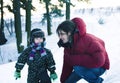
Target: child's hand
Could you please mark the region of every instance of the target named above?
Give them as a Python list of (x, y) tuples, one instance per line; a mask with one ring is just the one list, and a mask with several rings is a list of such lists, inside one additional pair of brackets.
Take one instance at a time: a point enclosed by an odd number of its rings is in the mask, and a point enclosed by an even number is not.
[(50, 73), (50, 78), (54, 80), (56, 80), (58, 77), (55, 71), (54, 73)]
[(19, 78), (21, 78), (21, 74), (20, 70), (16, 70), (14, 74), (14, 76), (16, 79), (17, 80)]

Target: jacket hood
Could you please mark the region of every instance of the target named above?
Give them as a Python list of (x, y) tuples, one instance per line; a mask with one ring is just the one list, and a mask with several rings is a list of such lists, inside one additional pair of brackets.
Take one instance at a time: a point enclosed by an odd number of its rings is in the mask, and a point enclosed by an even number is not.
[(83, 20), (83, 19), (77, 17), (75, 18), (74, 18), (70, 21), (73, 21), (75, 24), (77, 29), (78, 29), (80, 37), (81, 36), (82, 36), (86, 34), (86, 25), (84, 21)]

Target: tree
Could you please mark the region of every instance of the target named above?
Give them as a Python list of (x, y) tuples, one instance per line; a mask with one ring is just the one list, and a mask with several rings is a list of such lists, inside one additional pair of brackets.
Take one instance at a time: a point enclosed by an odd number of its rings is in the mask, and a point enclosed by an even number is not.
[(32, 5), (31, 4), (32, 0), (21, 0), (22, 4), (21, 8), (22, 6), (23, 10), (24, 8), (26, 12), (26, 25), (25, 29), (27, 33), (27, 46), (31, 43), (29, 41), (30, 37), (31, 25), (31, 13)]
[(30, 40), (29, 42), (30, 37), (31, 25), (31, 10), (35, 11), (35, 7), (33, 7), (31, 3), (32, 3), (32, 0), (20, 0), (22, 4), (21, 7), (22, 8), (26, 11), (26, 28), (25, 29), (27, 33), (27, 47), (30, 43)]
[[(27, 32), (27, 45), (29, 45), (30, 30), (31, 31), (31, 8), (32, 10), (35, 10), (35, 7), (34, 7), (31, 5), (32, 0), (20, 0), (16, 2), (15, 0), (12, 2), (14, 7), (13, 7), (13, 10), (12, 7), (9, 5), (6, 6), (6, 8), (8, 8), (8, 10), (14, 14), (15, 18), (16, 18), (17, 15), (19, 15), (19, 22), (18, 23), (20, 23), (19, 25), (20, 25), (21, 28), (21, 18), (20, 18), (22, 16), (20, 15), (20, 8), (21, 8), (26, 11), (26, 27), (25, 27), (25, 30)], [(19, 33), (15, 33), (20, 35), (21, 34), (21, 38), (22, 38), (22, 32)], [(19, 5), (19, 7), (16, 8), (17, 5)], [(17, 13), (16, 13), (16, 9), (18, 9)], [(18, 26), (15, 24), (15, 27)], [(15, 3), (17, 3), (16, 5)], [(17, 19), (15, 19), (16, 21)], [(19, 43), (18, 41), (17, 42)], [(12, 1), (12, 0), (11, 0)], [(18, 13), (19, 13), (19, 14)], [(16, 22), (15, 22), (16, 23)], [(16, 29), (15, 29), (16, 30)], [(16, 31), (15, 31), (16, 32)], [(18, 37), (18, 36), (17, 36)], [(22, 41), (22, 40), (21, 40)], [(22, 46), (23, 47), (23, 46)], [(22, 48), (21, 49), (22, 49)]]
[[(76, 6), (72, 4), (71, 0), (57, 0), (60, 2), (61, 8), (65, 2), (66, 6), (66, 19), (70, 19), (70, 6), (74, 6), (72, 7)], [(79, 3), (80, 1), (87, 2), (87, 3), (91, 0), (77, 0)]]
[(9, 5), (5, 6), (8, 10), (14, 14), (14, 21), (16, 22), (14, 22), (16, 37), (16, 41), (18, 53), (20, 53), (24, 50), (24, 46), (22, 44), (22, 34), (21, 25), (21, 21), (20, 8), (21, 4), (20, 6), (20, 0), (11, 0), (11, 1), (13, 5), (13, 10), (12, 7)]
[(51, 7), (51, 11), (50, 14), (54, 17), (63, 17), (64, 15), (63, 13), (62, 15), (62, 10), (58, 8), (60, 6), (54, 5)]
[(47, 23), (47, 29), (48, 35), (51, 35), (52, 34), (51, 29), (51, 21), (50, 23), (51, 20), (49, 12), (49, 6), (50, 0), (44, 0), (46, 5), (46, 11)]
[(61, 12), (61, 10), (57, 7), (58, 6), (53, 4), (52, 5), (51, 0), (40, 0), (40, 3), (44, 3), (43, 2), (45, 3), (46, 13), (44, 13), (43, 18), (41, 22), (44, 23), (45, 20), (47, 20), (47, 29), (48, 35), (51, 35), (52, 34), (51, 29), (52, 23), (51, 25), (52, 20), (51, 19), (53, 13), (54, 15), (54, 17), (60, 16), (60, 17), (64, 16)]
[(64, 2), (66, 5), (66, 19), (70, 19), (70, 7), (71, 5), (74, 6), (71, 2), (71, 0), (57, 0), (60, 2), (60, 6), (63, 7)]
[(4, 24), (3, 11), (3, 0), (0, 0), (1, 8), (0, 7), (1, 11), (1, 20), (0, 33), (0, 45), (2, 45), (6, 43), (7, 41), (6, 37), (5, 39), (4, 28)]
[(49, 9), (50, 1), (52, 0), (40, 0), (41, 4), (43, 1), (45, 4), (46, 9), (46, 13), (44, 14), (44, 18), (42, 19), (47, 19), (47, 29), (48, 35), (51, 35), (52, 34), (51, 29), (51, 21)]
[(71, 5), (70, 1), (71, 0), (66, 0), (66, 19), (70, 19), (70, 3)]
[(26, 3), (26, 25), (27, 37), (27, 47), (30, 43), (29, 40), (30, 36), (31, 26), (31, 4), (32, 0), (28, 0)]
[(22, 47), (22, 36), (21, 23), (20, 9), (20, 0), (13, 0), (13, 9), (15, 22), (15, 27), (16, 39), (17, 43), (16, 41), (17, 45), (18, 53), (21, 53), (23, 51), (24, 47), (23, 45)]

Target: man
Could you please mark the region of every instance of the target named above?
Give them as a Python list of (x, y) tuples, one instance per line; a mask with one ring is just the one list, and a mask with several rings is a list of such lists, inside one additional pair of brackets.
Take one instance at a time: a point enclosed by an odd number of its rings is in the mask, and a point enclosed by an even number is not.
[(109, 69), (109, 64), (110, 66), (109, 60), (105, 47), (104, 41), (97, 37), (93, 35), (86, 32), (86, 25), (84, 21), (80, 18), (75, 18), (71, 20), (67, 20), (61, 23), (58, 27), (56, 31), (58, 35), (60, 40), (59, 39), (58, 46), (60, 47), (64, 47), (64, 59), (62, 72), (61, 77), (60, 79), (61, 83), (75, 83), (81, 79), (83, 79), (87, 81), (89, 83), (101, 83), (103, 82), (103, 78), (99, 77), (108, 69)]

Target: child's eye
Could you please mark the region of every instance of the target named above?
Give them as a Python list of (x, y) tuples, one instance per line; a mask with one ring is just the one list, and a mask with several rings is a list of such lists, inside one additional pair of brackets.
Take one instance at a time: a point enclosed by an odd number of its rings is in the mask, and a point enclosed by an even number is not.
[(37, 38), (35, 39), (43, 39), (39, 37)]

